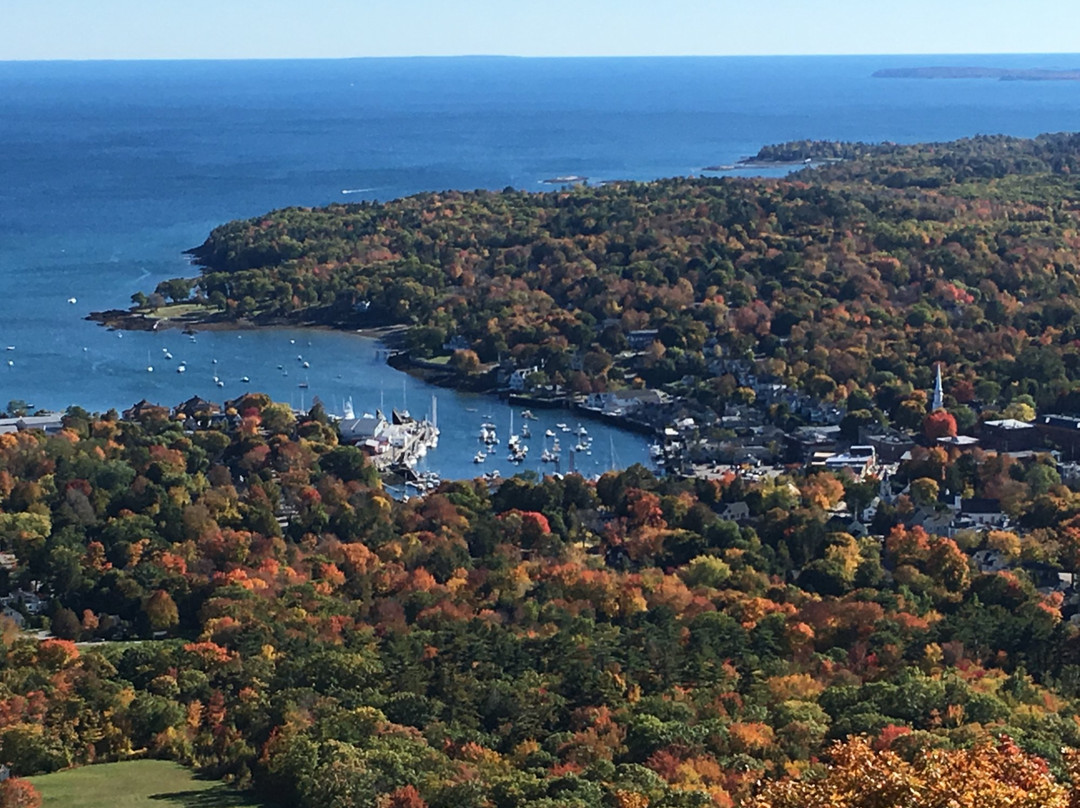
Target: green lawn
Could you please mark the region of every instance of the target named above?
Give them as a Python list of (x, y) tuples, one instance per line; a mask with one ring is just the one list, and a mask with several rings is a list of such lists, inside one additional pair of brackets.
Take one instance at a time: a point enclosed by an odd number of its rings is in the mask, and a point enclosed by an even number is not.
[(219, 781), (199, 779), (193, 772), (175, 763), (153, 760), (140, 760), (87, 766), (46, 775), (28, 778), (43, 796), (43, 808), (264, 808), (254, 797), (233, 790)]
[(215, 308), (210, 306), (192, 303), (181, 303), (177, 304), (169, 304), (150, 311), (152, 315), (161, 318), (181, 318), (193, 315), (203, 316), (217, 312)]

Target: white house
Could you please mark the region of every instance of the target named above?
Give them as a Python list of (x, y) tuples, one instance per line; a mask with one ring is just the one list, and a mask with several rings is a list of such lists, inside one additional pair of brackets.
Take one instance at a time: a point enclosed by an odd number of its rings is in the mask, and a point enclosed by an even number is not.
[(536, 365), (531, 367), (515, 369), (511, 374), (508, 381), (508, 386), (510, 390), (518, 392), (522, 391), (526, 389), (526, 379), (530, 376), (540, 371)]

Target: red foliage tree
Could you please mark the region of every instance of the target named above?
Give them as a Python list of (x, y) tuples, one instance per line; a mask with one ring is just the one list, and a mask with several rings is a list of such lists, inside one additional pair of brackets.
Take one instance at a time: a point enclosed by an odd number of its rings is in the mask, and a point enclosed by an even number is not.
[(945, 410), (939, 409), (928, 414), (923, 421), (923, 430), (926, 437), (933, 439), (956, 436), (957, 432), (957, 423), (955, 418)]

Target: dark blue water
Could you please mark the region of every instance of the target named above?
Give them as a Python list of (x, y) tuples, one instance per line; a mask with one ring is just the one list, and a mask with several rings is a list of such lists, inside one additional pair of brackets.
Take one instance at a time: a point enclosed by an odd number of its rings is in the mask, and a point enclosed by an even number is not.
[[(295, 353), (311, 360), (306, 397), (317, 394), (331, 406), (351, 394), (359, 411), (400, 394), (401, 375), (373, 361), (371, 344), (341, 334), (201, 334), (194, 344), (179, 335), (113, 334), (81, 319), (91, 309), (126, 305), (132, 293), (191, 270), (180, 255), (220, 222), (280, 207), (372, 198), (387, 199), (426, 189), (536, 187), (554, 174), (582, 174), (598, 180), (689, 174), (754, 153), (761, 144), (799, 138), (924, 141), (1000, 132), (1019, 135), (1080, 129), (1080, 83), (871, 79), (870, 72), (887, 66), (948, 64), (1080, 68), (1080, 56), (963, 57), (789, 57), (602, 59), (443, 59), (231, 62), (0, 63), (0, 345), (16, 347), (0, 356), (0, 404), (19, 397), (39, 406), (123, 407), (144, 396), (171, 405), (195, 393), (207, 396), (238, 395), (241, 375), (279, 399), (300, 404)], [(508, 423), (507, 409), (442, 392), (438, 404), (444, 439), (430, 463), (449, 474), (470, 474), (480, 410)], [(598, 426), (595, 464), (628, 463), (645, 457), (643, 441), (620, 433), (617, 442)], [(159, 359), (163, 347), (188, 362), (188, 374)], [(412, 382), (414, 401), (428, 401), (431, 391)], [(211, 379), (216, 368), (227, 387), (217, 388)]]

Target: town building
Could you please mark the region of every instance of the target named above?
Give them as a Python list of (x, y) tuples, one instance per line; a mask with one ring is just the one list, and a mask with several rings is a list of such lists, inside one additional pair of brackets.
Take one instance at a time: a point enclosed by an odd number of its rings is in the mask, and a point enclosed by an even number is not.
[(984, 448), (1005, 452), (1026, 451), (1034, 448), (1038, 443), (1038, 432), (1033, 424), (1015, 419), (1009, 418), (984, 422), (980, 428), (980, 442)]

